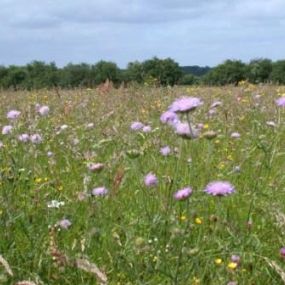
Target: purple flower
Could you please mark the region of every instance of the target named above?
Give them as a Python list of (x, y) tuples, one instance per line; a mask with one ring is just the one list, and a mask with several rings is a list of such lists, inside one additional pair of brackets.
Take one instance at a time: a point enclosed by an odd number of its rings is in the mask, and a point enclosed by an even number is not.
[(156, 176), (152, 173), (149, 173), (145, 176), (144, 181), (145, 185), (148, 187), (153, 187), (157, 186), (158, 182), (158, 180)]
[(88, 169), (92, 172), (97, 172), (101, 171), (104, 167), (104, 164), (100, 163), (93, 163), (91, 162), (87, 164)]
[(18, 140), (22, 142), (28, 142), (30, 138), (29, 135), (24, 133), (25, 134), (22, 134), (18, 136)]
[(175, 199), (180, 201), (181, 200), (186, 200), (192, 193), (192, 189), (189, 187), (185, 187), (187, 188), (184, 188), (180, 190), (177, 191), (174, 195), (174, 197)]
[(210, 183), (209, 183), (204, 190), (205, 193), (215, 196), (226, 196), (231, 194), (235, 192), (235, 189), (233, 185), (226, 181), (215, 181)]
[(194, 110), (199, 106), (203, 104), (203, 103), (199, 98), (193, 97), (183, 97), (178, 99), (177, 99), (169, 106), (169, 110), (173, 112), (178, 112), (185, 113)]
[(240, 256), (236, 255), (232, 255), (231, 257), (231, 261), (235, 263), (240, 264), (240, 260), (241, 260)]
[(194, 138), (198, 137), (199, 133), (200, 132), (196, 129), (192, 129), (193, 134), (191, 134), (190, 128), (188, 123), (184, 122), (179, 122), (174, 125), (174, 126), (176, 134), (177, 134), (185, 138)]
[(95, 196), (106, 196), (108, 193), (109, 192), (108, 189), (107, 189), (104, 187), (97, 187), (98, 188), (94, 188), (92, 191), (92, 195)]
[(144, 126), (145, 125), (140, 122), (133, 122), (130, 127), (132, 129), (130, 130), (137, 131), (141, 130)]
[(72, 224), (70, 221), (71, 220), (65, 219), (60, 220), (57, 224), (60, 228), (67, 230)]
[(179, 120), (177, 114), (171, 111), (167, 111), (165, 112), (160, 116), (160, 120), (162, 123), (172, 125), (178, 122)]
[(37, 111), (41, 116), (47, 116), (50, 110), (48, 106), (42, 106), (38, 108)]
[(145, 126), (144, 126), (142, 130), (144, 133), (148, 133), (151, 132), (152, 128), (151, 130), (151, 126), (147, 126), (149, 125)]
[(11, 120), (15, 120), (16, 119), (20, 116), (21, 112), (16, 110), (12, 110), (7, 113), (7, 118)]
[(282, 97), (281, 97), (275, 100), (276, 105), (280, 107), (285, 107), (285, 96), (284, 96)]
[(231, 134), (231, 138), (240, 138), (240, 134), (238, 132), (234, 132)]
[(285, 258), (285, 247), (282, 247), (280, 250), (280, 254), (282, 258)]
[(170, 154), (171, 150), (169, 146), (165, 146), (160, 149), (160, 153), (164, 156), (168, 156)]
[(9, 125), (5, 125), (7, 126), (3, 126), (2, 130), (2, 134), (5, 135), (10, 134), (12, 132), (13, 128), (13, 126)]
[(35, 144), (40, 144), (42, 142), (42, 138), (41, 135), (38, 134), (34, 134), (30, 136), (30, 141)]

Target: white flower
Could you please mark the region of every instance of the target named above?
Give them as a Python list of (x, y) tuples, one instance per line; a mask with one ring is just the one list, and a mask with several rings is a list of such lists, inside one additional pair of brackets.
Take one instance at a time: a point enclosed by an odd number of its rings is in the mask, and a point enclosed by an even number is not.
[(47, 207), (50, 208), (58, 208), (65, 205), (65, 202), (62, 201), (52, 200), (51, 201), (47, 203)]

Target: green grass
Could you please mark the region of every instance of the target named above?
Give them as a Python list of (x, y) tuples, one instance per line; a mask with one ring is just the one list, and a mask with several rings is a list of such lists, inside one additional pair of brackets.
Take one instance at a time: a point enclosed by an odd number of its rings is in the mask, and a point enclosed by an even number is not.
[[(245, 84), (239, 87), (209, 88), (152, 88), (148, 87), (113, 90), (107, 94), (101, 94), (95, 90), (60, 91), (60, 96), (51, 91), (25, 92), (0, 92), (0, 127), (7, 125), (6, 113), (13, 108), (22, 111), (20, 118), (13, 123), (14, 129), (11, 135), (0, 135), (0, 140), (4, 145), (0, 150), (0, 253), (10, 266), (13, 273), (11, 277), (0, 263), (0, 284), (13, 284), (21, 280), (30, 280), (38, 284), (100, 284), (95, 274), (81, 270), (75, 263), (75, 259), (85, 259), (94, 264), (107, 276), (108, 284), (136, 284), (145, 285), (168, 284), (204, 284), (219, 285), (234, 281), (239, 284), (283, 284), (285, 265), (278, 250), (285, 244), (285, 152), (284, 148), (285, 132), (285, 110), (275, 107), (274, 99), (285, 93), (285, 88), (270, 86), (253, 86)], [(202, 133), (213, 129), (218, 135), (211, 140), (201, 137), (191, 141), (178, 137), (171, 128), (160, 123), (160, 116), (174, 99), (182, 95), (201, 97), (205, 104), (190, 115), (194, 124), (203, 123), (205, 127)], [(213, 180), (227, 180), (235, 186), (236, 191), (233, 195), (225, 197), (213, 197), (202, 192), (206, 185)], [(40, 133), (43, 137), (43, 143), (36, 145), (18, 142), (17, 135), (24, 133)], [(88, 196), (83, 200), (77, 199), (81, 191), (90, 194), (94, 187), (104, 186), (110, 190), (107, 197)], [(186, 201), (177, 201), (172, 198), (175, 191), (189, 185), (193, 190), (192, 196)], [(130, 132), (130, 123), (138, 120), (153, 127), (151, 133)], [(150, 172), (155, 173), (159, 180), (158, 187), (149, 189), (145, 187), (143, 181), (145, 175)], [(39, 117), (35, 111), (35, 103), (48, 105), (51, 111), (48, 117)], [(91, 173), (86, 166), (90, 162), (103, 162), (105, 167), (101, 173)], [(217, 113), (210, 118), (207, 114), (210, 104), (216, 100), (223, 101), (223, 106), (217, 107)], [(65, 217), (73, 223), (69, 229), (54, 229), (54, 225)], [(227, 268), (232, 255), (240, 255), (241, 261), (236, 269)], [(170, 156), (164, 157), (158, 152), (163, 145), (169, 145), (173, 151)], [(65, 205), (57, 209), (46, 207), (51, 200), (64, 201)], [(231, 132), (240, 132), (240, 139), (230, 138)], [(64, 124), (68, 125), (67, 129), (58, 133), (59, 127)], [(275, 121), (276, 127), (267, 126), (266, 121)], [(94, 128), (87, 128), (87, 123), (94, 123)], [(47, 156), (48, 151), (54, 152), (52, 158)], [(239, 165), (240, 171), (233, 171)], [(221, 265), (215, 262), (221, 258)]]

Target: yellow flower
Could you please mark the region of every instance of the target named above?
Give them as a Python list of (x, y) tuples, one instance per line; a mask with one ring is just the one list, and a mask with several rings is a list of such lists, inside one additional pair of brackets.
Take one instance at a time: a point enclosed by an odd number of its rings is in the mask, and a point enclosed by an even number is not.
[(182, 215), (180, 218), (181, 221), (184, 221), (188, 218), (184, 215)]
[(63, 186), (59, 186), (58, 189), (58, 191), (62, 191), (63, 190)]
[(38, 177), (40, 178), (35, 178), (35, 183), (39, 184), (40, 183), (42, 182), (42, 178)]
[(202, 219), (198, 217), (196, 218), (195, 219), (195, 223), (199, 225), (203, 223)]
[(194, 277), (192, 281), (193, 281), (192, 285), (199, 285), (200, 283), (200, 279), (196, 277)]
[(228, 267), (228, 268), (233, 270), (237, 268), (238, 264), (234, 262), (230, 262), (227, 267)]
[(221, 265), (223, 261), (222, 260), (221, 258), (216, 258), (215, 261), (216, 266), (217, 265)]
[(203, 128), (206, 129), (210, 128), (209, 127), (209, 125), (208, 124), (204, 124)]

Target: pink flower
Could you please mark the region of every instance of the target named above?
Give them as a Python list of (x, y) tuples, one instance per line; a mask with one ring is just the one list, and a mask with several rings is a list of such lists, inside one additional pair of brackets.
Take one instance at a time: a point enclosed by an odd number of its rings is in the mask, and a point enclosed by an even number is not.
[(165, 112), (160, 116), (160, 120), (162, 123), (172, 125), (178, 122), (179, 120), (177, 114), (171, 111), (167, 111)]
[(35, 144), (40, 144), (42, 142), (42, 138), (40, 134), (34, 134), (30, 136), (30, 141)]
[(18, 140), (22, 142), (28, 142), (30, 138), (29, 135), (24, 133), (25, 134), (22, 134), (18, 136)]
[(7, 113), (7, 118), (11, 120), (15, 120), (16, 119), (20, 116), (21, 112), (16, 110), (12, 110)]
[(160, 149), (160, 153), (164, 156), (168, 156), (169, 155), (171, 151), (169, 146), (165, 146)]
[(42, 116), (47, 116), (50, 110), (48, 106), (42, 106), (37, 109), (38, 113)]
[(201, 99), (194, 97), (183, 97), (178, 99), (177, 99), (169, 106), (169, 110), (173, 112), (177, 112), (186, 113), (190, 111), (194, 110), (198, 107), (202, 105), (203, 103), (201, 100)]
[(2, 134), (5, 135), (11, 134), (12, 130), (13, 130), (13, 126), (9, 125), (5, 125), (7, 126), (3, 126), (2, 130)]
[(190, 128), (188, 123), (184, 122), (179, 122), (174, 125), (174, 126), (176, 134), (177, 134), (185, 138), (195, 138), (199, 136), (199, 131), (196, 129), (192, 129), (193, 134), (191, 134)]
[(145, 176), (144, 181), (145, 185), (148, 187), (153, 187), (157, 186), (158, 182), (158, 180), (156, 176), (152, 173), (149, 173)]
[(65, 219), (60, 220), (57, 224), (60, 228), (67, 230), (72, 224), (70, 221), (71, 220)]
[(109, 192), (108, 189), (107, 189), (104, 187), (97, 187), (98, 188), (94, 188), (92, 191), (92, 195), (95, 196), (106, 196), (108, 193)]
[(186, 200), (192, 193), (192, 189), (189, 187), (185, 187), (187, 188), (184, 188), (180, 190), (179, 190), (174, 194), (174, 198), (177, 200)]
[(275, 100), (276, 105), (280, 107), (285, 107), (285, 96), (284, 96), (282, 97), (281, 97)]
[(137, 131), (141, 130), (144, 126), (144, 124), (140, 122), (133, 122), (130, 127), (132, 129), (130, 130)]
[(152, 130), (150, 126), (146, 125), (148, 126), (144, 126), (142, 129), (142, 130), (144, 133), (148, 133), (152, 131), (150, 130)]
[(209, 183), (204, 190), (205, 193), (215, 196), (226, 196), (231, 194), (235, 192), (235, 189), (233, 185), (226, 181), (215, 181), (210, 183)]

